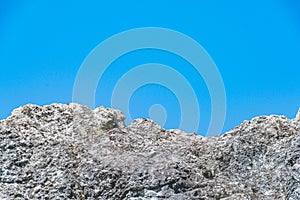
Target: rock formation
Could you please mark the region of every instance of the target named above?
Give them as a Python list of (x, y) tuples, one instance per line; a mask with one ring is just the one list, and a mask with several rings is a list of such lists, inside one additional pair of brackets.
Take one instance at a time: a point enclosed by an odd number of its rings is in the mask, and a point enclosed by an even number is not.
[(29, 105), (23, 106), (13, 111), (12, 115), (5, 120), (0, 121), (0, 199), (129, 199), (133, 200), (144, 199), (220, 199), (225, 200), (234, 199), (283, 199), (300, 200), (300, 115), (291, 121), (283, 116), (262, 116), (244, 122), (233, 130), (223, 135), (209, 138), (183, 132), (179, 130), (165, 130), (149, 119), (138, 119), (132, 122), (127, 128), (124, 124), (124, 116), (120, 111), (102, 107), (92, 110), (84, 106), (72, 103), (67, 105), (55, 104), (45, 106)]

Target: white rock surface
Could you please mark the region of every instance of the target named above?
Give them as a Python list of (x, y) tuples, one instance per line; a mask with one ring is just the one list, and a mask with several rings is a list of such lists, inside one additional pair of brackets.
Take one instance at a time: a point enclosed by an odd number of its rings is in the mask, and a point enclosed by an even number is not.
[(300, 107), (299, 109), (295, 119), (296, 121), (300, 121)]

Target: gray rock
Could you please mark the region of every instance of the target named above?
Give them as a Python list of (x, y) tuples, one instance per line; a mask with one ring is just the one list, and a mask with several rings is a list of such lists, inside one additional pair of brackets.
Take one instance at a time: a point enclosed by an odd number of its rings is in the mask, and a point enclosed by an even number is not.
[(23, 106), (13, 111), (12, 115), (5, 120), (0, 121), (0, 199), (142, 199), (227, 199), (287, 199), (296, 200), (300, 199), (300, 123), (299, 112), (295, 119), (290, 120), (283, 116), (265, 116), (257, 117), (249, 121), (245, 121), (239, 126), (224, 135), (209, 138), (183, 132), (179, 130), (166, 130), (159, 126), (149, 119), (138, 119), (132, 122), (127, 128), (124, 124), (124, 115), (118, 110), (101, 107), (91, 110), (84, 106), (72, 103), (67, 105), (55, 104), (45, 106), (29, 105)]

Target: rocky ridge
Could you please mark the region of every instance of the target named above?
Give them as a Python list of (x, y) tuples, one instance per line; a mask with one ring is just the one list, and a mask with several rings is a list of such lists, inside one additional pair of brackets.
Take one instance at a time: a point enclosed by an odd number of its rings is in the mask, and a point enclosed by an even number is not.
[(78, 104), (54, 104), (46, 106), (28, 105), (23, 106), (13, 111), (12, 115), (5, 120), (0, 120), (0, 199), (142, 199), (220, 199), (224, 200), (235, 199), (289, 199), (296, 200), (300, 199), (300, 110), (295, 119), (290, 120), (283, 116), (262, 116), (244, 122), (233, 130), (223, 135), (209, 138), (183, 132), (179, 130), (166, 130), (159, 126), (149, 119), (137, 119), (130, 125), (126, 127), (124, 123), (125, 116), (118, 110), (99, 107), (93, 110)]

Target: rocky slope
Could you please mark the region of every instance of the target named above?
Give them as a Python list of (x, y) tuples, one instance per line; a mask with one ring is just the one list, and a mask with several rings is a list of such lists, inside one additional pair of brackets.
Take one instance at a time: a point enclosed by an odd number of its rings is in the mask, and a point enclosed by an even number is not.
[(282, 116), (263, 116), (244, 122), (233, 130), (222, 136), (208, 138), (182, 132), (178, 130), (165, 130), (148, 119), (136, 119), (128, 128), (124, 124), (124, 116), (120, 111), (101, 107), (91, 110), (84, 106), (76, 104), (55, 104), (46, 106), (27, 105), (14, 110), (11, 116), (5, 120), (0, 121), (0, 199), (137, 199), (240, 199), (300, 199), (300, 113), (295, 119), (290, 120)]

